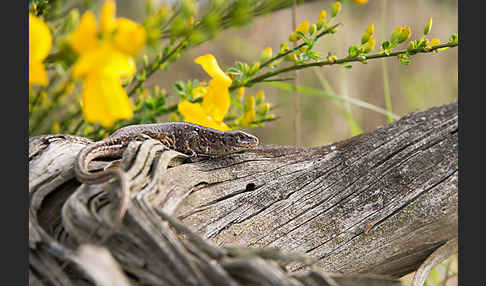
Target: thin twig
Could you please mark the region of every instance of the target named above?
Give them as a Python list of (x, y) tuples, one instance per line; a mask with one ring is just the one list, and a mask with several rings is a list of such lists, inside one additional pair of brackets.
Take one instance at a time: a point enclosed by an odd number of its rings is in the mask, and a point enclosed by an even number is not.
[[(295, 145), (297, 146), (301, 145), (301, 131), (300, 127), (301, 123), (300, 121), (301, 113), (301, 109), (300, 94), (296, 91), (298, 90), (294, 90), (294, 91), (295, 117), (294, 121), (295, 127)], [(297, 7), (296, 0), (293, 0), (292, 11), (292, 32), (296, 30), (297, 26), (296, 13)], [(293, 81), (295, 87), (299, 85), (299, 78), (298, 71), (294, 69), (294, 77)], [(293, 48), (295, 51), (296, 47), (296, 42), (293, 42)]]
[(335, 60), (327, 60), (304, 64), (299, 65), (295, 65), (271, 72), (266, 73), (252, 79), (245, 83), (246, 84), (231, 86), (229, 90), (231, 91), (242, 86), (249, 87), (266, 79), (277, 75), (283, 73), (295, 70), (302, 69), (310, 67), (319, 67), (329, 65), (350, 63), (353, 62), (362, 62), (363, 60), (367, 60), (381, 58), (392, 57), (409, 52), (414, 54), (423, 53), (430, 53), (436, 50), (443, 48), (447, 48), (456, 47), (459, 43), (447, 43), (431, 47), (429, 51), (423, 48), (412, 49), (408, 51), (406, 50), (402, 50), (390, 53), (388, 55), (383, 52), (378, 53), (366, 56), (363, 58), (357, 57), (359, 56), (349, 58), (349, 57), (344, 58)]

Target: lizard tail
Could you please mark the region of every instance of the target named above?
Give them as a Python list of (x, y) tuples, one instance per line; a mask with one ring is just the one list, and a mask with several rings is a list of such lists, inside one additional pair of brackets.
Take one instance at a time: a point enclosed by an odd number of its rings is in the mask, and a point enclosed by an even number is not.
[(117, 144), (111, 145), (104, 141), (100, 141), (89, 145), (85, 147), (79, 152), (75, 161), (74, 166), (75, 174), (78, 180), (83, 183), (93, 184), (100, 183), (104, 182), (110, 179), (112, 175), (108, 172), (103, 171), (95, 172), (90, 172), (88, 168), (90, 162), (97, 158), (111, 156), (121, 156), (124, 148), (124, 144)]

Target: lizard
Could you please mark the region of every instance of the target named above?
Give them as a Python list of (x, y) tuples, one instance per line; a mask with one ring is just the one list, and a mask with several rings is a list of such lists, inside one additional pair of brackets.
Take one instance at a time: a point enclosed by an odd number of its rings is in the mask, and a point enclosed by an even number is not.
[(159, 141), (168, 148), (185, 154), (193, 159), (199, 156), (204, 156), (215, 157), (238, 152), (250, 149), (258, 145), (259, 141), (257, 137), (239, 130), (222, 131), (215, 129), (186, 122), (168, 122), (166, 123), (159, 123), (132, 125), (122, 127), (106, 138), (88, 145), (79, 152), (74, 163), (74, 168), (77, 179), (83, 183), (90, 184), (97, 184), (105, 182), (116, 176), (120, 181), (122, 196), (119, 213), (115, 225), (119, 225), (127, 209), (129, 200), (128, 195), (129, 191), (128, 182), (123, 171), (119, 168), (109, 168), (96, 172), (92, 172), (87, 169), (90, 162), (98, 158), (108, 157), (112, 158), (121, 157), (123, 152), (131, 141), (149, 137)]

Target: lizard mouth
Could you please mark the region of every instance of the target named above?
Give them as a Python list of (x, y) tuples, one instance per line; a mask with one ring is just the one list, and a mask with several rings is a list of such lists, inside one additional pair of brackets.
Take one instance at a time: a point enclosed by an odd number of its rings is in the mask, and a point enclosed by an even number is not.
[(256, 147), (259, 143), (259, 142), (258, 138), (254, 137), (250, 139), (253, 139), (249, 141), (251, 142), (247, 142), (246, 144), (241, 144), (244, 146), (251, 147), (249, 148), (254, 147)]

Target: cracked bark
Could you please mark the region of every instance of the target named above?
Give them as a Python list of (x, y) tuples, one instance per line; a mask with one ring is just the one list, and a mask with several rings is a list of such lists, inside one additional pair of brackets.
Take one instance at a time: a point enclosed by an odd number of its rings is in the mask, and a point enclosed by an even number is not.
[[(131, 143), (120, 161), (94, 161), (90, 168), (97, 169), (118, 164), (129, 174), (131, 189), (131, 203), (121, 229), (106, 242), (105, 246), (121, 266), (130, 283), (160, 285), (216, 285), (222, 281), (229, 285), (238, 285), (244, 281), (264, 285), (369, 285), (364, 282), (395, 286), (396, 281), (379, 275), (395, 278), (416, 270), (424, 260), (440, 246), (457, 237), (458, 163), (457, 103), (409, 114), (395, 123), (347, 140), (320, 147), (262, 146), (246, 152), (188, 163), (182, 154), (165, 150), (154, 140)], [(76, 155), (90, 141), (80, 137), (65, 135), (44, 135), (29, 138), (29, 248), (30, 282), (48, 281), (53, 284), (68, 285), (83, 281), (96, 281), (80, 260), (81, 255), (74, 250), (81, 244), (94, 241), (108, 229), (117, 210), (116, 181), (95, 185), (83, 185), (75, 179), (72, 165)]]

